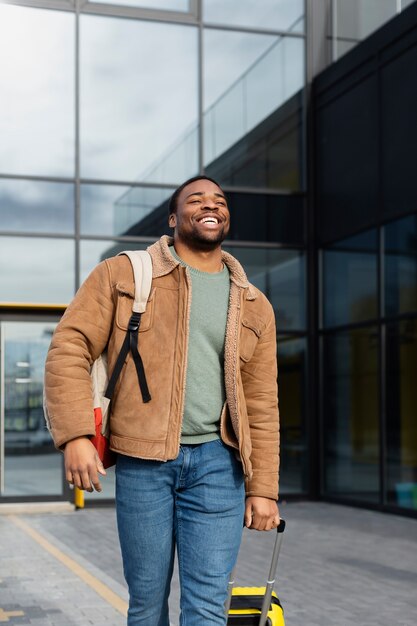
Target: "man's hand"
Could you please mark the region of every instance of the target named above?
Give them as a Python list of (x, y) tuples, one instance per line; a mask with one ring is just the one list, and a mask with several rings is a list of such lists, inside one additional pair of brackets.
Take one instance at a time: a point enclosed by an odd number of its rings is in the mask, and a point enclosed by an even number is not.
[(247, 528), (259, 530), (270, 530), (277, 527), (279, 525), (280, 519), (277, 503), (273, 500), (268, 498), (253, 496), (246, 497), (245, 518), (245, 525)]
[(64, 450), (65, 470), (66, 479), (70, 485), (74, 485), (80, 489), (92, 492), (93, 488), (99, 492), (102, 490), (98, 474), (105, 476), (106, 472), (94, 446), (87, 437), (79, 437), (67, 443)]

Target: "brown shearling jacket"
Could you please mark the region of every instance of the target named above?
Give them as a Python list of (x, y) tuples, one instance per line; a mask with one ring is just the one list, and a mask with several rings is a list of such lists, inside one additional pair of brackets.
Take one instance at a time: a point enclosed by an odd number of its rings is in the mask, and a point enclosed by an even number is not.
[[(153, 274), (152, 287), (146, 310), (142, 317), (139, 334), (139, 348), (143, 360), (152, 400), (144, 405), (140, 392), (135, 367), (130, 355), (126, 359), (113, 396), (110, 423), (112, 450), (129, 456), (165, 461), (178, 456), (185, 391), (189, 318), (191, 301), (191, 281), (188, 271), (173, 258), (168, 248), (173, 240), (165, 236), (147, 249), (152, 256)], [(261, 292), (249, 283), (242, 267), (232, 255), (222, 251), (222, 259), (230, 271), (230, 298), (226, 331), (224, 364), (226, 399), (220, 422), (220, 433), (223, 441), (237, 450), (246, 474), (246, 494), (278, 499), (279, 435), (275, 317), (272, 306)], [(56, 446), (61, 448), (70, 440), (80, 436), (92, 436), (95, 432), (91, 386), (89, 372), (92, 363), (107, 346), (109, 371), (111, 372), (124, 339), (131, 314), (134, 291), (133, 274), (129, 259), (124, 255), (105, 260), (96, 267), (82, 285), (56, 328), (47, 357), (45, 377), (45, 391), (52, 435)]]

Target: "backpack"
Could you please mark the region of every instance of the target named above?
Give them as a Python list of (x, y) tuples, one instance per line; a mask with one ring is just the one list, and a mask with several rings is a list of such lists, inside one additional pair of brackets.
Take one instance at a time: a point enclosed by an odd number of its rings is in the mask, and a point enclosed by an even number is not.
[[(139, 329), (141, 320), (141, 315), (145, 311), (151, 288), (152, 278), (152, 262), (148, 251), (124, 251), (118, 254), (128, 256), (134, 272), (135, 294), (132, 312), (125, 338), (110, 377), (108, 376), (107, 355), (106, 350), (95, 360), (91, 367), (90, 374), (91, 379), (96, 433), (91, 439), (105, 468), (115, 464), (116, 455), (111, 451), (109, 445), (110, 427), (110, 405), (119, 376), (128, 353), (131, 352), (136, 369), (138, 380), (143, 402), (149, 402), (151, 398), (148, 387), (143, 363), (138, 348)], [(44, 412), (47, 425), (50, 431), (50, 418), (44, 394)]]

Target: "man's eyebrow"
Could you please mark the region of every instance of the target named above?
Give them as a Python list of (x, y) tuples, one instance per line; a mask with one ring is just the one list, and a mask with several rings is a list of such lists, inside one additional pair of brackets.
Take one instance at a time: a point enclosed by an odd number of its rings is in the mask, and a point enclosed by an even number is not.
[[(192, 196), (196, 196), (195, 195), (199, 196), (203, 196), (204, 194), (204, 192), (193, 192), (186, 196), (186, 199)], [(224, 194), (216, 192), (215, 191), (214, 195), (221, 198), (225, 199), (225, 198)]]

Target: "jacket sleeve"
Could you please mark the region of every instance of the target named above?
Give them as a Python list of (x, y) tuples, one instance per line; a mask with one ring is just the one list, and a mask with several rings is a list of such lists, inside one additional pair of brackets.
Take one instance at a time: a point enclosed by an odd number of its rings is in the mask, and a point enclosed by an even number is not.
[(268, 301), (268, 316), (266, 325), (258, 341), (257, 346), (251, 359), (244, 366), (241, 371), (247, 409), (252, 448), (251, 459), (253, 474), (251, 478), (246, 480), (246, 495), (266, 497), (277, 500), (278, 498), (279, 460), (279, 421), (278, 398), (276, 341), (276, 328), (274, 311)]
[(45, 368), (45, 399), (48, 411), (49, 428), (57, 448), (64, 446), (70, 440), (80, 436), (91, 436), (95, 434), (95, 429), (90, 372), (90, 368), (93, 362), (103, 351), (106, 345), (111, 331), (114, 314), (114, 303), (108, 264), (104, 261), (97, 266), (82, 285), (73, 299), (55, 330), (47, 356)]

